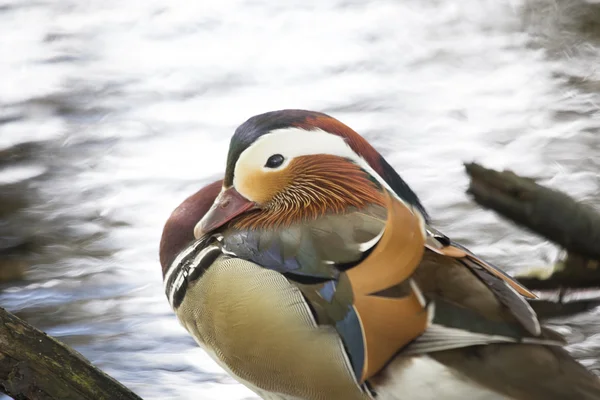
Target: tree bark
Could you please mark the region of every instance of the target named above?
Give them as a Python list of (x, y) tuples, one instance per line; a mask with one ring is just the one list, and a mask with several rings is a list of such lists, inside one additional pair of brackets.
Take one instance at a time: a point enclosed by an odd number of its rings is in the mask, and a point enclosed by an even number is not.
[(23, 321), (0, 307), (0, 391), (18, 400), (142, 400), (138, 396), (111, 377), (95, 367), (80, 354)]

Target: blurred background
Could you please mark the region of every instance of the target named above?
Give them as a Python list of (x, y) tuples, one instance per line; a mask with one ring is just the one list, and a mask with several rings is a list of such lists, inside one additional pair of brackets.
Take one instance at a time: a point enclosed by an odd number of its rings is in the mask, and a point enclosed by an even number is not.
[[(146, 399), (242, 399), (254, 396), (222, 372), (194, 343), (175, 319), (163, 292), (157, 252), (162, 226), (169, 214), (185, 197), (223, 174), (228, 141), (235, 127), (254, 114), (285, 108), (304, 108), (330, 113), (368, 138), (419, 194), (439, 228), (512, 273), (554, 263), (557, 248), (475, 206), (464, 192), (467, 182), (461, 163), (474, 160), (495, 168), (509, 168), (600, 207), (600, 1), (586, 0), (302, 0), (281, 2), (262, 0), (0, 0), (0, 280), (0, 305), (71, 346)], [(600, 322), (598, 309), (560, 320), (575, 355), (590, 368), (600, 368)]]

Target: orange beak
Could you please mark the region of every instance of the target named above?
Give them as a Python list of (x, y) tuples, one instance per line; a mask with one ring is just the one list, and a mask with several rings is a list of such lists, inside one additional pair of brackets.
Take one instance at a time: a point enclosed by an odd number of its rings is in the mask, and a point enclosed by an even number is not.
[(235, 188), (231, 187), (221, 191), (215, 200), (212, 206), (209, 210), (194, 228), (194, 235), (197, 239), (214, 230), (222, 226), (236, 217), (252, 209), (256, 208), (256, 204), (243, 197)]

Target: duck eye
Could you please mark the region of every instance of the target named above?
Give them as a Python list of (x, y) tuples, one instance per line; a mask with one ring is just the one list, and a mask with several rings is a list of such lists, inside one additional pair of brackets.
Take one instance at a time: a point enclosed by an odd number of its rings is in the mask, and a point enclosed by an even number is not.
[(275, 154), (271, 156), (270, 156), (267, 161), (265, 165), (265, 167), (270, 168), (276, 168), (280, 166), (281, 166), (284, 161), (284, 157), (280, 154)]

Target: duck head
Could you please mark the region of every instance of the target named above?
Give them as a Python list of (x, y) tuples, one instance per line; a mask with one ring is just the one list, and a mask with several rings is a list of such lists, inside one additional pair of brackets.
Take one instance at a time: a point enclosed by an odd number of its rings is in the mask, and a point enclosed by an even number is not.
[(238, 219), (237, 224), (253, 227), (280, 225), (316, 218), (327, 212), (340, 212), (349, 207), (359, 207), (368, 203), (382, 203), (379, 188), (383, 185), (426, 217), (426, 213), (417, 196), (386, 161), (366, 140), (353, 130), (339, 121), (323, 113), (301, 110), (281, 110), (254, 116), (237, 128), (231, 140), (223, 186), (213, 205), (196, 226), (193, 234), (198, 238), (244, 215), (244, 219)]

